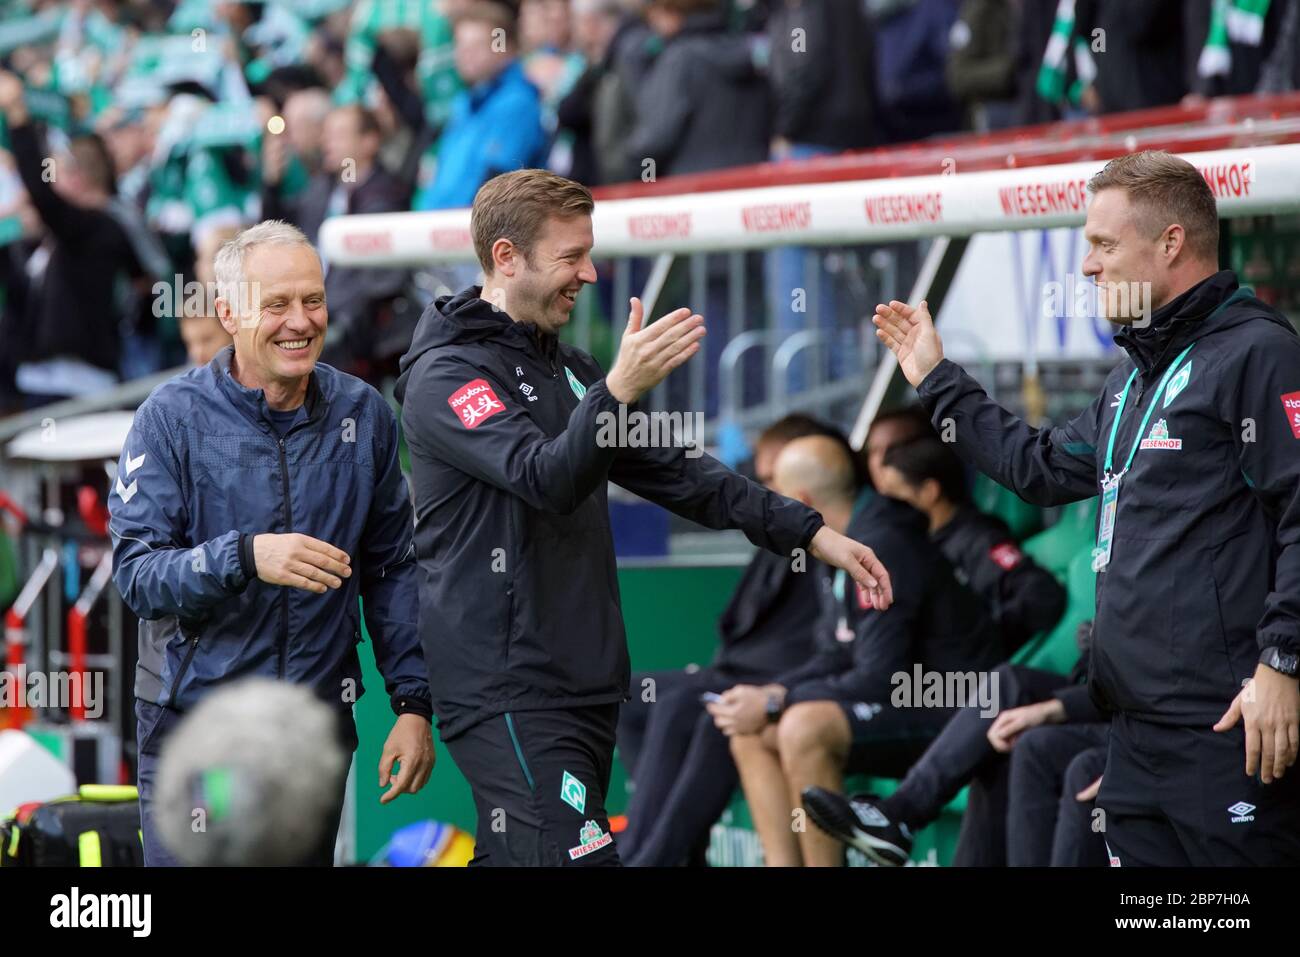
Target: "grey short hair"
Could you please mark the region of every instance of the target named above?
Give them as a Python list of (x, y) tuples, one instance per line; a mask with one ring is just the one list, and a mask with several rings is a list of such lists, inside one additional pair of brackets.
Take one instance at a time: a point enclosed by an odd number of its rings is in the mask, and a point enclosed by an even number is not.
[(315, 248), (303, 232), (291, 224), (278, 220), (267, 220), (241, 231), (233, 238), (221, 245), (214, 258), (213, 270), (217, 285), (217, 295), (224, 300), (238, 313), (240, 306), (251, 306), (251, 298), (241, 295), (245, 281), (244, 270), (247, 252), (257, 246), (265, 245), (288, 246), (305, 246), (315, 252)]

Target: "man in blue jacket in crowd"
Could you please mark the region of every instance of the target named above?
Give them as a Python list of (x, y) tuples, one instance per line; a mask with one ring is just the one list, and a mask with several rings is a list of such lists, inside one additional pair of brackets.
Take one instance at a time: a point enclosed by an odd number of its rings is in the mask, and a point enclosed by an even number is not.
[[(248, 229), (222, 247), (216, 258), (217, 313), (235, 342), (209, 363), (162, 384), (140, 405), (123, 450), (109, 503), (115, 584), (141, 621), (135, 687), (142, 833), (146, 866), (174, 865), (176, 861), (158, 841), (152, 800), (161, 744), (186, 711), (222, 683), (256, 674), (306, 685), (336, 709), (340, 738), (350, 753), (358, 744), (351, 706), (361, 694), (359, 598), (363, 599), (376, 660), (397, 718), (382, 753), (378, 775), (384, 802), (422, 788), (432, 771), (431, 700), (417, 628), (413, 520), (408, 489), (399, 467), (396, 419), (379, 394), (361, 381), (318, 362), (328, 321), (321, 263), (304, 235), (285, 223), (268, 221)], [(330, 865), (344, 796), (341, 782), (321, 782), (339, 792), (326, 838), (304, 864)], [(221, 798), (196, 781), (195, 807), (215, 808)]]
[(467, 87), (454, 100), (448, 122), (440, 137), (434, 178), (417, 194), (414, 205), (418, 211), (470, 207), (478, 188), (495, 174), (544, 163), (548, 139), (542, 125), (539, 93), (526, 76), (517, 55), (514, 18), (504, 3), (475, 0), (456, 19), (454, 30), (455, 68)]

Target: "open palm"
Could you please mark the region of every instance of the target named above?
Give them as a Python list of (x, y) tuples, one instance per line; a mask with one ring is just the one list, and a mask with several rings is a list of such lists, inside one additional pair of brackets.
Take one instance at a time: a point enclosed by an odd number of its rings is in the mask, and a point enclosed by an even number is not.
[(913, 386), (918, 386), (943, 358), (942, 344), (924, 300), (916, 307), (894, 300), (887, 304), (878, 304), (872, 321), (877, 327), (877, 336), (895, 354), (904, 375)]

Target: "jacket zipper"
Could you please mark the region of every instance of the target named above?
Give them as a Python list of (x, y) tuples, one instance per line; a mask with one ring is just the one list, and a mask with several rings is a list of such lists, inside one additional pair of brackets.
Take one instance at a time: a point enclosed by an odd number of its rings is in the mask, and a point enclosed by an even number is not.
[[(282, 586), (282, 611), (281, 634), (278, 652), (277, 678), (284, 678), (289, 630), (289, 589)], [(282, 481), (282, 486), (285, 510), (286, 533), (291, 532), (293, 524), (285, 443), (286, 437), (279, 437), (278, 442), (278, 449)]]
[(558, 341), (557, 343), (555, 353), (550, 350), (546, 349), (539, 335), (537, 342), (540, 351), (547, 362), (551, 371), (552, 379), (559, 379), (558, 368), (554, 360), (554, 354), (558, 352)]
[(181, 683), (189, 668), (197, 649), (198, 637), (196, 634), (189, 639), (189, 646), (176, 677), (173, 682), (169, 696), (165, 707), (170, 708), (174, 707)]

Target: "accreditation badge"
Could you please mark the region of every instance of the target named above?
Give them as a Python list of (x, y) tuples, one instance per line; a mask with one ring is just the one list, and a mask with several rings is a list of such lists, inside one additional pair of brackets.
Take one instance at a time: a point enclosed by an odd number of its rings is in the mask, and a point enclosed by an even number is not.
[(1100, 518), (1097, 544), (1092, 553), (1092, 568), (1094, 572), (1104, 571), (1110, 562), (1119, 490), (1123, 472), (1102, 481), (1102, 496), (1100, 510)]

